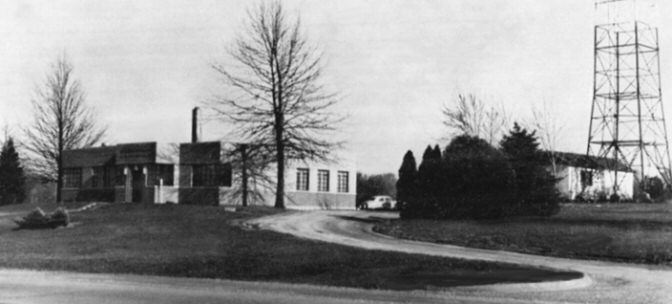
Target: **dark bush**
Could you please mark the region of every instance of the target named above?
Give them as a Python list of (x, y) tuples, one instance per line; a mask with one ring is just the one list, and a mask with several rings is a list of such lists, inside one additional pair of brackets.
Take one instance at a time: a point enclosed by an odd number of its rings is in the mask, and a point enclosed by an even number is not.
[(67, 226), (70, 220), (68, 211), (63, 208), (58, 208), (48, 217), (42, 210), (38, 207), (32, 211), (24, 217), (15, 221), (19, 229), (35, 229), (56, 228), (60, 226)]
[(407, 202), (417, 194), (416, 185), (417, 187), (417, 170), (415, 158), (411, 150), (409, 150), (404, 156), (401, 167), (398, 172), (398, 178), (396, 185), (397, 200), (400, 209), (407, 207)]
[(69, 213), (65, 208), (59, 207), (52, 213), (50, 218), (52, 222), (56, 223), (59, 225), (66, 226), (70, 223), (70, 218)]
[(515, 184), (514, 174), (504, 154), (479, 138), (464, 135), (455, 138), (446, 148), (442, 157), (439, 149), (427, 147), (417, 173), (416, 184), (416, 193), (402, 205), (400, 214), (402, 218), (429, 218), (436, 219), (459, 218), (499, 218), (509, 215), (515, 203)]
[(653, 177), (645, 177), (640, 188), (644, 189), (645, 192), (649, 195), (651, 200), (657, 200), (662, 197), (665, 191), (665, 187), (664, 183), (660, 177), (655, 176)]
[(414, 190), (409, 192), (402, 192), (405, 197), (400, 207), (400, 216), (405, 219), (414, 218), (446, 219), (451, 218), (498, 218), (521, 215), (548, 216), (555, 214), (559, 211), (560, 196), (556, 188), (556, 179), (547, 169), (548, 161), (539, 149), (535, 132), (530, 132), (515, 124), (513, 129), (501, 141), (499, 151), (480, 138), (464, 135), (454, 138), (444, 151), (442, 156), (438, 148), (427, 147), (417, 173), (413, 172), (408, 152), (400, 171), (400, 176), (415, 176), (415, 183), (405, 179), (402, 188)]
[(515, 173), (516, 187), (518, 191), (516, 201), (516, 210), (512, 210), (512, 213), (518, 215), (532, 215), (549, 216), (559, 211), (560, 196), (556, 188), (556, 179), (547, 169), (549, 162), (544, 153), (540, 152), (539, 145), (535, 132), (529, 132), (515, 123), (513, 129), (504, 137), (500, 143), (500, 147), (507, 157)]
[(515, 176), (513, 171), (504, 154), (493, 147), (483, 140), (476, 137), (463, 135), (456, 138), (445, 149), (442, 163), (443, 187), (439, 188), (440, 195), (443, 199), (439, 212), (442, 218), (501, 218), (510, 214), (515, 204), (516, 193)]

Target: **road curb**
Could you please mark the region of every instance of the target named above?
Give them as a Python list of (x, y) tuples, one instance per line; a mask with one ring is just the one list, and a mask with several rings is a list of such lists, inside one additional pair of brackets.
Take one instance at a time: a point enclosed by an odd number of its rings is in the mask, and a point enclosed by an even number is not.
[(467, 290), (483, 290), (501, 292), (505, 293), (509, 292), (552, 291), (556, 291), (580, 289), (589, 287), (595, 283), (590, 277), (584, 274), (581, 278), (561, 281), (554, 281), (534, 283), (525, 283), (499, 284), (476, 286), (457, 287), (454, 289)]

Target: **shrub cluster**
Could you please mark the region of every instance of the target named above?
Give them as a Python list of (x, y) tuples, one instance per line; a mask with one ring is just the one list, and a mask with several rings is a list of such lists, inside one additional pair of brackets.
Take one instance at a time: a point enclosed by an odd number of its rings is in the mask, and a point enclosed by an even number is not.
[(515, 124), (513, 131), (502, 140), (500, 149), (496, 149), (480, 138), (464, 135), (454, 138), (441, 154), (438, 146), (426, 149), (420, 166), (415, 171), (415, 160), (410, 150), (405, 156), (399, 174), (397, 189), (401, 218), (419, 218), (442, 219), (465, 218), (500, 218), (521, 215), (536, 215), (547, 216), (556, 213), (559, 209), (559, 196), (555, 187), (555, 180), (547, 170), (533, 132), (529, 133)]
[(66, 226), (69, 224), (70, 220), (69, 214), (67, 210), (63, 208), (57, 208), (51, 215), (47, 215), (41, 208), (37, 207), (27, 215), (20, 219), (15, 220), (16, 224), (17, 224), (19, 229), (36, 229), (55, 228), (61, 226)]

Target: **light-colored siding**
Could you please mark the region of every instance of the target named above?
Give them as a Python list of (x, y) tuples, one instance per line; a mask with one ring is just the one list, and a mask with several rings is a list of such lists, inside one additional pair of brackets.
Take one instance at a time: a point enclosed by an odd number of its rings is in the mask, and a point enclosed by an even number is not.
[[(588, 169), (570, 166), (559, 166), (555, 177), (559, 179), (556, 186), (561, 195), (566, 198), (572, 200), (581, 194), (588, 197), (596, 198), (603, 194), (608, 198), (614, 193), (613, 188), (615, 183), (614, 178), (613, 171), (601, 170), (593, 170), (593, 184), (584, 189), (581, 180), (581, 172)], [(620, 187), (618, 193), (621, 199), (632, 199), (634, 187), (634, 174), (631, 172), (622, 172), (618, 171)]]

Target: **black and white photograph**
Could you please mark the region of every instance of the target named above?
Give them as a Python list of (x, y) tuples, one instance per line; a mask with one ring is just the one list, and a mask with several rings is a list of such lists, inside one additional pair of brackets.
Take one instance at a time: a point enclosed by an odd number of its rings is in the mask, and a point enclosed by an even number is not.
[(0, 304), (169, 303), (312, 303), (617, 304), (672, 304), (672, 168), (667, 118), (672, 117), (672, 42), (672, 2), (656, 0), (154, 0), (2, 0), (0, 10)]

